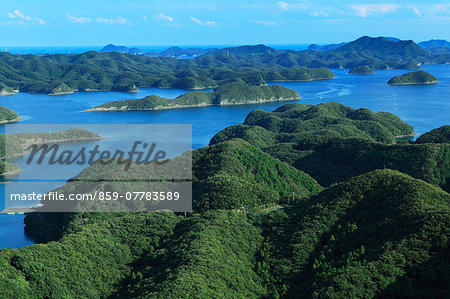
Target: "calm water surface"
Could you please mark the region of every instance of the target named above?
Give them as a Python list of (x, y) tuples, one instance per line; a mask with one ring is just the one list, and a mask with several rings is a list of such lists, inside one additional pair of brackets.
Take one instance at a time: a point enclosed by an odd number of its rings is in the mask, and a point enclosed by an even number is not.
[[(230, 125), (242, 123), (248, 113), (256, 109), (271, 111), (288, 102), (281, 102), (262, 104), (178, 109), (178, 110), (122, 112), (82, 112), (85, 110), (109, 101), (138, 98), (152, 94), (172, 98), (187, 92), (186, 90), (143, 88), (136, 94), (109, 92), (88, 92), (59, 96), (38, 95), (23, 93), (6, 97), (0, 97), (0, 105), (13, 109), (23, 118), (19, 123), (36, 124), (192, 124), (193, 149), (206, 146), (211, 138), (219, 131)], [(349, 75), (347, 70), (332, 70), (336, 75), (335, 79), (330, 80), (306, 82), (286, 82), (278, 84), (297, 90), (303, 98), (299, 102), (307, 104), (315, 104), (332, 101), (339, 102), (355, 108), (365, 107), (375, 111), (387, 111), (396, 114), (406, 122), (414, 126), (416, 133), (421, 134), (440, 126), (450, 124), (450, 65), (445, 65), (422, 66), (422, 69), (431, 73), (439, 79), (440, 84), (425, 86), (389, 86), (385, 83), (392, 77), (407, 72), (403, 70), (376, 71), (374, 75)], [(23, 215), (0, 215), (0, 248), (25, 246), (33, 243), (23, 234)], [(49, 191), (63, 183), (57, 182), (48, 185)], [(4, 199), (4, 194), (0, 191), (0, 201)], [(25, 169), (21, 176), (26, 178), (27, 174)], [(20, 158), (17, 163), (21, 163)]]

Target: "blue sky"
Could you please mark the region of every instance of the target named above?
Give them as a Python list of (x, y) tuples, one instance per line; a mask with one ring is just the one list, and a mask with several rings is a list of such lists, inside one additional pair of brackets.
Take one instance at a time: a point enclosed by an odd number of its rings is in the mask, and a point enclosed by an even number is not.
[(400, 1), (340, 1), (336, 0), (298, 1), (285, 0), (281, 1), (255, 0), (188, 1), (114, 0), (104, 1), (94, 0), (0, 0), (0, 45), (5, 46), (75, 46), (104, 45), (110, 43), (125, 45), (228, 45), (264, 43), (269, 44), (289, 44), (330, 43), (352, 40), (363, 35), (378, 36), (391, 36), (419, 41), (435, 38), (450, 39), (450, 2)]

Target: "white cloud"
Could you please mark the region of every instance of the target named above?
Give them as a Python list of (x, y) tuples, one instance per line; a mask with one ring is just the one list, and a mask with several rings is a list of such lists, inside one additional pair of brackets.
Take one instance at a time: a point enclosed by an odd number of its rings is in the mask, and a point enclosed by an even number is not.
[(329, 14), (325, 12), (316, 11), (309, 14), (312, 16), (317, 17), (329, 17)]
[(448, 16), (450, 13), (450, 4), (425, 4), (423, 5), (409, 5), (409, 8), (411, 8), (415, 14), (419, 17), (435, 18), (444, 17)]
[(307, 9), (307, 5), (304, 3), (300, 3), (292, 4), (282, 1), (278, 1), (277, 4), (278, 7), (283, 10), (300, 9), (305, 10), (303, 9)]
[(82, 17), (78, 17), (67, 15), (67, 18), (69, 22), (74, 23), (82, 24), (91, 22), (90, 18), (81, 16)]
[(154, 18), (158, 20), (173, 22), (173, 18), (170, 16), (165, 15), (161, 13), (154, 16)]
[(370, 15), (383, 15), (387, 13), (394, 12), (401, 7), (401, 5), (393, 4), (350, 4), (351, 9), (359, 16), (364, 18)]
[(46, 24), (46, 22), (39, 18), (33, 18), (29, 16), (26, 15), (19, 10), (15, 10), (14, 12), (8, 12), (8, 16), (16, 21), (20, 24), (31, 23), (36, 23), (40, 25)]
[(277, 5), (283, 10), (286, 10), (290, 9), (290, 5), (287, 3), (283, 1), (278, 1)]
[(128, 22), (127, 20), (119, 16), (119, 17), (115, 19), (111, 19), (100, 17), (98, 17), (96, 18), (97, 22), (101, 23), (116, 24), (124, 24)]
[(217, 25), (218, 24), (214, 21), (202, 21), (196, 18), (191, 16), (190, 19), (195, 23), (200, 25), (211, 26)]
[(272, 21), (262, 20), (254, 20), (253, 22), (257, 24), (260, 24), (268, 26), (274, 26), (279, 24), (277, 23)]

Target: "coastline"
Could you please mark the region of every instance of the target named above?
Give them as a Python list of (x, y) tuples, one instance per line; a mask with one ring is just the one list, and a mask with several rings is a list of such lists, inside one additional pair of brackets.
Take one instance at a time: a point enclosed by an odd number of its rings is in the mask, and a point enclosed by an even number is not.
[(12, 120), (8, 120), (0, 121), (0, 124), (2, 124), (16, 122), (20, 121), (22, 118), (23, 117), (19, 117), (17, 118)]
[(419, 86), (420, 85), (432, 85), (437, 84), (440, 82), (438, 81), (431, 81), (433, 82), (417, 83), (387, 83), (388, 85), (393, 86), (402, 86), (415, 85)]

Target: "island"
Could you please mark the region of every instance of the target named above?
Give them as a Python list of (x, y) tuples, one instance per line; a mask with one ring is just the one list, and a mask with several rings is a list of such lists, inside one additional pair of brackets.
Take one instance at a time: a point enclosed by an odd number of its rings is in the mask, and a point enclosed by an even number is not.
[(144, 98), (135, 100), (125, 100), (109, 102), (85, 111), (114, 111), (147, 110), (157, 110), (181, 108), (192, 107), (198, 107), (216, 105), (227, 105), (250, 104), (279, 101), (291, 101), (301, 99), (297, 91), (279, 85), (265, 86), (256, 86), (242, 85), (236, 83), (229, 83), (229, 87), (218, 87), (212, 92), (206, 92), (196, 91), (183, 94), (174, 99), (163, 98), (155, 95), (148, 96)]
[(365, 65), (360, 65), (362, 66), (357, 66), (353, 68), (349, 71), (349, 74), (353, 74), (362, 75), (372, 74), (374, 73), (372, 69), (369, 66)]
[(436, 84), (439, 82), (437, 78), (429, 73), (424, 71), (415, 71), (413, 72), (407, 73), (399, 76), (393, 77), (393, 78), (389, 80), (387, 84), (395, 86), (406, 85), (423, 85)]
[(96, 140), (101, 139), (101, 136), (88, 130), (76, 128), (55, 132), (27, 133), (21, 133), (9, 135), (0, 134), (0, 175), (14, 175), (20, 173), (21, 171), (18, 165), (6, 162), (5, 159), (24, 155), (31, 144), (50, 143), (83, 140)]

